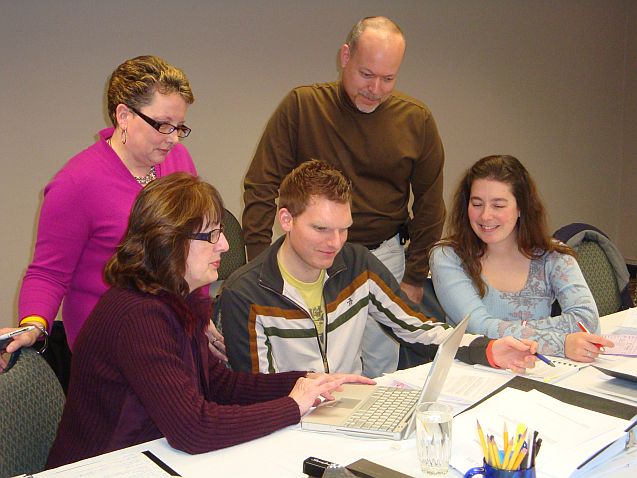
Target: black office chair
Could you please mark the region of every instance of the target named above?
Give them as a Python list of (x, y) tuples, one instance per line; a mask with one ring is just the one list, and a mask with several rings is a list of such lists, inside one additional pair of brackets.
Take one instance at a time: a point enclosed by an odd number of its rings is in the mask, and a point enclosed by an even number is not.
[(61, 418), (65, 397), (58, 379), (44, 359), (32, 348), (22, 348), (12, 355), (12, 367), (0, 374), (0, 436), (2, 440), (0, 447), (0, 477), (7, 477), (22, 474), (33, 474), (43, 470)]
[[(437, 350), (437, 346), (429, 345), (424, 348), (424, 355), (421, 348), (417, 351), (411, 348), (408, 345), (400, 343), (399, 353), (398, 370), (414, 367), (432, 361)], [(426, 278), (424, 286), (424, 294), (422, 302), (419, 304), (426, 316), (432, 318), (441, 323), (445, 323), (446, 316), (437, 298), (431, 278)]]
[[(623, 257), (620, 252), (605, 233), (592, 225), (581, 223), (573, 223), (556, 230), (553, 237), (570, 246), (576, 251), (579, 266), (595, 300), (600, 316), (604, 316), (633, 306), (628, 288), (630, 276)], [(553, 315), (557, 312), (560, 310), (554, 310)]]
[(228, 210), (224, 208), (224, 216), (222, 220), (224, 227), (224, 234), (229, 244), (229, 250), (221, 255), (221, 263), (218, 272), (218, 280), (224, 280), (228, 278), (233, 271), (247, 263), (245, 245), (241, 225), (235, 216)]

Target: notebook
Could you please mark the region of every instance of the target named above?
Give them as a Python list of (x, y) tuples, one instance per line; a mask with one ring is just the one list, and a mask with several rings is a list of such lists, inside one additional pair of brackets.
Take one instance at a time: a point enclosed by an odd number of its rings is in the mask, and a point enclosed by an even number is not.
[[(536, 361), (534, 368), (527, 369), (523, 376), (527, 378), (549, 383), (554, 383), (570, 376), (589, 366), (591, 364), (577, 362), (563, 358), (547, 356), (555, 366), (552, 367), (539, 360)], [(477, 364), (474, 368), (502, 374), (516, 374), (508, 369), (496, 369)]]
[(342, 391), (334, 393), (335, 400), (325, 402), (301, 418), (301, 428), (305, 430), (338, 433), (362, 437), (391, 439), (398, 440), (409, 437), (414, 429), (413, 411), (418, 403), (436, 400), (439, 396), (467, 326), (469, 318), (467, 315), (454, 329), (439, 346), (425, 382), (421, 390), (401, 389), (402, 388), (357, 384), (345, 384)]

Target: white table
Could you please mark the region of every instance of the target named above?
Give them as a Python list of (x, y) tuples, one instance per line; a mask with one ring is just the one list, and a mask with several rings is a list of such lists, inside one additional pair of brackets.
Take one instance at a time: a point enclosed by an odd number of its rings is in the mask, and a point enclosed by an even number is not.
[[(323, 434), (301, 431), (300, 424), (283, 429), (263, 438), (229, 448), (199, 455), (190, 455), (177, 451), (168, 445), (165, 439), (160, 439), (103, 456), (116, 460), (118, 455), (135, 450), (149, 450), (184, 477), (219, 476), (231, 476), (235, 478), (250, 478), (261, 476), (282, 478), (289, 477), (301, 478), (307, 476), (302, 473), (302, 463), (305, 458), (312, 456), (342, 464), (348, 464), (359, 459), (364, 458), (419, 478), (425, 476), (420, 470), (416, 455), (416, 446), (414, 438), (401, 441), (381, 440), (370, 440), (340, 436), (335, 434)], [(589, 367), (563, 380), (558, 385), (585, 391), (588, 383), (601, 373), (595, 369)], [(637, 308), (601, 318), (603, 333), (611, 333), (630, 314), (637, 314)], [(635, 477), (634, 468), (623, 473), (614, 474), (615, 477)], [(447, 476), (452, 477), (462, 476), (457, 471), (451, 470)], [(382, 381), (387, 382), (388, 378), (384, 377)]]

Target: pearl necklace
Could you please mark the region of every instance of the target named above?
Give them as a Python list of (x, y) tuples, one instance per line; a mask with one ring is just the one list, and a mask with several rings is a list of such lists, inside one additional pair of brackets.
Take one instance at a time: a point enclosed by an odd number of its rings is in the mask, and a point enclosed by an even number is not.
[[(150, 169), (150, 170), (146, 175), (142, 176), (133, 176), (136, 181), (143, 187), (151, 182), (157, 178), (156, 168), (154, 164)], [(106, 141), (108, 145), (112, 148), (111, 139), (109, 137)]]

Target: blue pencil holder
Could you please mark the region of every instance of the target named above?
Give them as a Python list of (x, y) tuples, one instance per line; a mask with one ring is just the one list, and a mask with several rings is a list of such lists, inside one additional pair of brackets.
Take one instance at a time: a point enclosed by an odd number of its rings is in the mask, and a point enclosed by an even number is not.
[(482, 467), (473, 467), (465, 473), (464, 478), (469, 478), (479, 474), (485, 478), (536, 478), (535, 467), (518, 470), (506, 470), (495, 468), (484, 462)]

